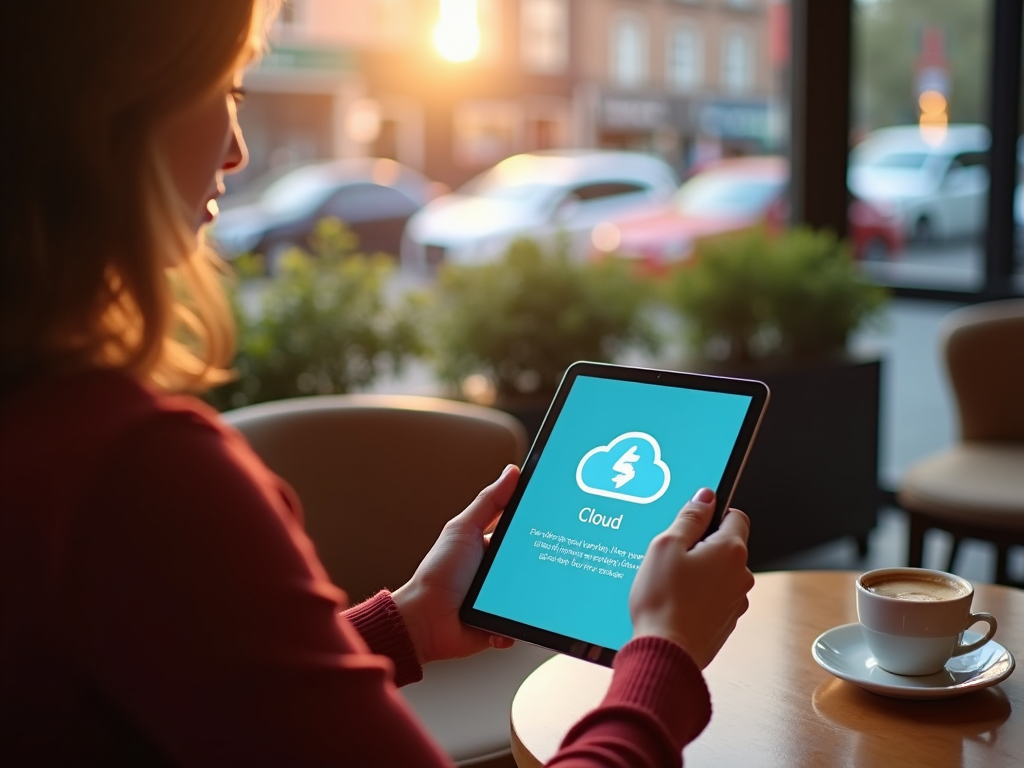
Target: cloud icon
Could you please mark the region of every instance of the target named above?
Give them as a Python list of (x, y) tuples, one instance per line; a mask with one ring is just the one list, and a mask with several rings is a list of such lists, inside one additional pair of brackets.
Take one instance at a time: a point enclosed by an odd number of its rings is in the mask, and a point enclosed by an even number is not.
[(651, 435), (641, 432), (627, 432), (615, 438), (606, 445), (593, 448), (584, 455), (577, 467), (576, 480), (582, 491), (592, 494), (642, 504), (648, 504), (660, 498), (668, 488), (670, 481), (670, 470), (661, 458), (661, 450), (658, 443)]

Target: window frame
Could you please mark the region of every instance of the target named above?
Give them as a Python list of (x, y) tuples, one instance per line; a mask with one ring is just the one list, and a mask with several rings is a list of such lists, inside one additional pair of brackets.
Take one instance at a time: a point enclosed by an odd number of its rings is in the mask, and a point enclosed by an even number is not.
[[(851, 44), (854, 0), (834, 0), (826, 4), (809, 0), (791, 0), (792, 54), (790, 76), (790, 111), (791, 211), (793, 223), (830, 229), (841, 236), (846, 234), (847, 191), (846, 186), (851, 83)], [(1016, 179), (1021, 80), (1022, 6), (1019, 0), (992, 0), (991, 37), (993, 43), (987, 81), (991, 90), (988, 125), (993, 138), (989, 158), (990, 182), (983, 253), (983, 282), (977, 289), (956, 290), (902, 285), (889, 285), (893, 295), (942, 301), (978, 302), (1023, 294), (1015, 285), (1014, 256), (1015, 251), (1013, 209)]]
[[(642, 88), (650, 82), (650, 30), (645, 17), (635, 12), (624, 11), (615, 14), (610, 25), (609, 56), (609, 79), (614, 86), (629, 90)], [(637, 32), (638, 51), (636, 62), (638, 66), (636, 80), (628, 80), (621, 76), (624, 70), (622, 66), (620, 33), (626, 25), (631, 25)]]
[[(704, 88), (706, 79), (705, 64), (705, 38), (704, 31), (701, 25), (689, 20), (677, 20), (671, 25), (669, 33), (666, 37), (665, 66), (665, 82), (674, 93), (688, 94), (697, 93)], [(677, 38), (684, 33), (688, 33), (691, 37), (691, 42), (693, 50), (694, 76), (691, 82), (684, 82), (676, 77), (677, 69), (676, 64)]]

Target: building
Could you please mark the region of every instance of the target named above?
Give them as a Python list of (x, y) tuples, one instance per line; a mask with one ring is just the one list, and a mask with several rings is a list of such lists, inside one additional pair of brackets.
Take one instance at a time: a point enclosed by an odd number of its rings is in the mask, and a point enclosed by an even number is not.
[(583, 143), (601, 146), (643, 149), (662, 154), (681, 170), (721, 156), (762, 152), (781, 144), (779, 46), (770, 47), (770, 11), (786, 7), (766, 0), (590, 0), (577, 0), (574, 27), (577, 65), (576, 112), (579, 121), (577, 133)]
[(251, 94), (241, 117), (252, 155), (251, 167), (235, 183), (241, 186), (272, 168), (320, 158), (368, 155), (392, 157), (454, 187), (516, 152), (567, 146), (634, 148), (661, 154), (683, 172), (697, 163), (725, 155), (766, 151), (782, 144), (780, 55), (775, 20), (786, 7), (776, 0), (292, 0), (276, 23), (271, 51), (246, 79)]

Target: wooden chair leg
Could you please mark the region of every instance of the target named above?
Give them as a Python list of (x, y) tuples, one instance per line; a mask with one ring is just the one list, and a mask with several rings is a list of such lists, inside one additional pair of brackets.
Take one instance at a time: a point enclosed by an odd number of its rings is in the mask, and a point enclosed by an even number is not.
[(909, 526), (908, 549), (907, 565), (911, 567), (922, 567), (923, 559), (923, 553), (924, 535), (928, 528), (928, 525), (924, 517), (914, 512), (908, 512)]

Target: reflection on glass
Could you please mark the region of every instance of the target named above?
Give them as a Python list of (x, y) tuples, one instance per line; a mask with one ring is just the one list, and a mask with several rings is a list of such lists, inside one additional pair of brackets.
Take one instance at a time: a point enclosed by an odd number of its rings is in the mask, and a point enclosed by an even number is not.
[(966, 290), (979, 290), (983, 277), (983, 243), (989, 185), (986, 154), (989, 149), (987, 87), (991, 57), (992, 0), (856, 0), (854, 17), (851, 149), (848, 182), (853, 210), (864, 204), (898, 220), (899, 236), (888, 238), (892, 243), (906, 242), (898, 251), (871, 251), (863, 266), (880, 281), (895, 285)]

